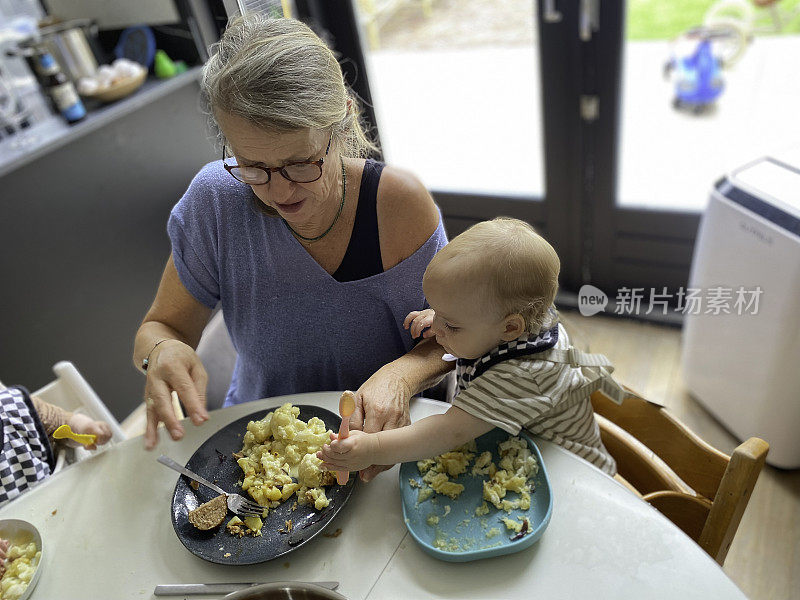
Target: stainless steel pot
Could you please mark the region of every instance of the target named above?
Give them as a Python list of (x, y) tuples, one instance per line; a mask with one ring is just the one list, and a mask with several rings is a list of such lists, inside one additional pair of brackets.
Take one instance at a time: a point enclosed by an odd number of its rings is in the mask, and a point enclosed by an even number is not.
[(275, 582), (257, 585), (226, 595), (223, 600), (348, 600), (344, 596), (326, 588), (309, 583), (288, 581), (286, 582)]
[(87, 35), (96, 35), (97, 31), (96, 23), (89, 19), (76, 19), (45, 26), (39, 29), (44, 43), (67, 75), (73, 82), (77, 82), (81, 77), (89, 77), (94, 75), (98, 68), (97, 62), (87, 39)]

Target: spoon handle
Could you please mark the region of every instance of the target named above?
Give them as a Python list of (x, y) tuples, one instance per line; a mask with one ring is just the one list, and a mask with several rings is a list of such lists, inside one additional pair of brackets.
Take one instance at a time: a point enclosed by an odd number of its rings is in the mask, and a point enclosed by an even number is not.
[[(350, 416), (346, 417), (343, 417), (341, 423), (339, 432), (338, 439), (345, 439), (349, 434), (349, 422)], [(337, 471), (336, 473), (337, 483), (340, 485), (344, 485), (348, 482), (349, 478), (349, 472), (345, 471)]]

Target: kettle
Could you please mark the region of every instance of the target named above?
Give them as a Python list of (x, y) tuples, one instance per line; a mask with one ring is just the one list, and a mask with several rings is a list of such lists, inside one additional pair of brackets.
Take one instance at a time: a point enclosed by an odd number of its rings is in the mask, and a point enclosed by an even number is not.
[(73, 19), (66, 21), (40, 24), (39, 31), (42, 41), (70, 79), (75, 83), (82, 77), (92, 77), (99, 67), (86, 35), (95, 36), (98, 32), (96, 21), (89, 19)]

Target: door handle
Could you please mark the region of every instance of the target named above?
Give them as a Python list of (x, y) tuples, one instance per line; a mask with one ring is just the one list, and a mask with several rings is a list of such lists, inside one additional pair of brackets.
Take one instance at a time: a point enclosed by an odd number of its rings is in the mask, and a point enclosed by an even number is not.
[(599, 30), (599, 18), (600, 0), (581, 0), (579, 12), (579, 37), (581, 41), (586, 42), (590, 41), (592, 37), (592, 33)]
[(544, 7), (543, 18), (545, 23), (557, 23), (561, 21), (563, 17), (562, 13), (556, 9), (556, 0), (544, 0)]

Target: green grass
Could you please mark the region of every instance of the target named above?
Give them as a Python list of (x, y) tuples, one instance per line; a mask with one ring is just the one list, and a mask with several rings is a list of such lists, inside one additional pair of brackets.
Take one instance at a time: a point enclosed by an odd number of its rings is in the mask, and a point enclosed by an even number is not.
[[(627, 27), (626, 36), (627, 40), (645, 40), (672, 39), (692, 27), (702, 24), (705, 13), (714, 4), (715, 0), (627, 0)], [(769, 11), (753, 6), (756, 28), (769, 27), (773, 24)], [(800, 34), (800, 14), (795, 14), (792, 19), (785, 24), (781, 34)], [(782, 13), (787, 13), (800, 6), (800, 0), (782, 0), (777, 3)], [(771, 35), (778, 32), (758, 32), (757, 35)]]

